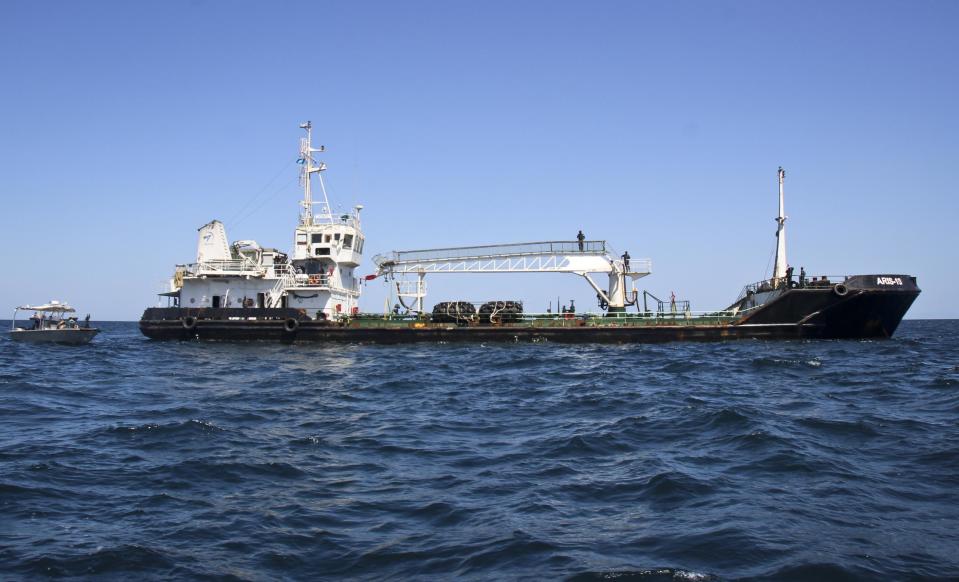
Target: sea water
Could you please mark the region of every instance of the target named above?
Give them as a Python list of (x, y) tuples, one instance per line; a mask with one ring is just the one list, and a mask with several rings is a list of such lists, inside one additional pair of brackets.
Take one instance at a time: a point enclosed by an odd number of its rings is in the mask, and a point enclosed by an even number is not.
[(652, 345), (309, 345), (154, 342), (141, 337), (135, 323), (102, 324), (103, 333), (87, 347), (29, 345), (0, 339), (0, 579), (33, 579), (46, 576), (121, 579), (557, 579), (896, 579), (959, 577), (959, 321), (906, 321), (893, 339), (882, 341), (746, 341)]

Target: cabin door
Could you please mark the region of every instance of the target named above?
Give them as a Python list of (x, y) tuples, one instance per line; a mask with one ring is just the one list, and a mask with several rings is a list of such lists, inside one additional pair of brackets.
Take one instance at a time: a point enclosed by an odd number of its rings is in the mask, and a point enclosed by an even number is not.
[(266, 294), (264, 293), (257, 293), (256, 298), (256, 307), (259, 308), (264, 308), (265, 306), (265, 302)]
[(212, 307), (215, 308), (220, 308), (221, 306), (221, 296), (214, 295), (213, 297), (212, 295)]

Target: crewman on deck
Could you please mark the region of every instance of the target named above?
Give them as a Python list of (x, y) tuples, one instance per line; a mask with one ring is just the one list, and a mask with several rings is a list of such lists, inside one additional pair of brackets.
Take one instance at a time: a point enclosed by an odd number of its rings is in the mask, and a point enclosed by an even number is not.
[(624, 251), (623, 255), (622, 256), (624, 267), (624, 271), (629, 273), (630, 269), (630, 256), (628, 252), (629, 251)]
[(787, 266), (785, 279), (787, 288), (792, 288), (792, 278), (794, 270), (792, 266)]
[(584, 246), (585, 236), (581, 229), (580, 231), (579, 229), (576, 239), (577, 237), (579, 251), (583, 251), (584, 250)]
[(805, 287), (806, 279), (806, 273), (803, 266), (801, 266), (799, 277), (799, 285), (800, 289)]
[(30, 319), (31, 319), (32, 326), (31, 329), (35, 330), (39, 329), (40, 325), (40, 316), (35, 312), (34, 312)]

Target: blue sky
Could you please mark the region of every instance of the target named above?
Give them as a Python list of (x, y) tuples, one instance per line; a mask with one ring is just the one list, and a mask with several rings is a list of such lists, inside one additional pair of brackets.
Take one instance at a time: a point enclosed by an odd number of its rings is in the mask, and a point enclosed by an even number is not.
[[(193, 261), (197, 228), (214, 217), (225, 221), (229, 237), (289, 249), (300, 193), (296, 181), (298, 122), (313, 120), (317, 142), (327, 145), (327, 181), (335, 205), (365, 204), (366, 258), (389, 250), (573, 238), (577, 230), (653, 261), (654, 274), (641, 283), (653, 293), (691, 299), (695, 310), (729, 305), (744, 284), (767, 276), (774, 243), (777, 166), (786, 167), (789, 258), (812, 274), (915, 273), (923, 290), (909, 317), (958, 317), (955, 220), (959, 206), (954, 174), (958, 163), (959, 2), (215, 2), (9, 2), (2, 6), (0, 45), (0, 244), (10, 259), (0, 290), (0, 307), (57, 298), (69, 300), (98, 319), (137, 319), (175, 264)], [(573, 275), (456, 275), (429, 277), (430, 302), (448, 299), (525, 299), (528, 310), (543, 310), (557, 296), (594, 308), (593, 292)], [(377, 282), (367, 287), (362, 304), (369, 311), (383, 308), (384, 288)]]

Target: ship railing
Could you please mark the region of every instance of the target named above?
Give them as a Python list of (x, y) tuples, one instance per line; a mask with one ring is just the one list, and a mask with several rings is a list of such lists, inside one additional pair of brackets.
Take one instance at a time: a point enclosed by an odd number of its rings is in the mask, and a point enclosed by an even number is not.
[[(695, 324), (710, 321), (730, 322), (740, 319), (746, 314), (758, 308), (758, 306), (747, 309), (737, 310), (690, 311), (662, 312), (649, 311), (645, 312), (630, 312), (617, 314), (585, 313), (535, 313), (509, 314), (509, 318), (518, 323), (529, 323), (566, 320), (572, 322), (578, 320), (604, 324), (664, 322), (679, 324)], [(389, 314), (362, 314), (365, 316), (390, 320), (406, 320), (417, 319), (416, 313), (391, 313)], [(479, 318), (478, 314), (464, 315), (462, 319), (466, 320)]]
[(662, 311), (628, 312), (613, 314), (600, 314), (586, 313), (582, 314), (560, 313), (522, 313), (523, 320), (529, 321), (567, 319), (599, 319), (612, 322), (621, 322), (661, 320), (688, 320), (721, 319), (735, 320), (750, 310), (722, 310), (704, 311), (679, 310), (675, 311)]
[(291, 286), (300, 287), (329, 287), (329, 276), (324, 274), (294, 274), (294, 284)]
[(286, 280), (286, 286), (291, 287), (329, 287), (330, 283), (330, 275), (326, 273), (311, 274), (299, 273), (290, 265), (274, 265), (274, 271), (277, 276)]
[(494, 256), (500, 257), (557, 254), (578, 254), (605, 255), (607, 251), (606, 241), (548, 241), (525, 243), (504, 244), (403, 251), (395, 251), (374, 256), (372, 261), (380, 267), (393, 264), (436, 260), (480, 258)]
[[(813, 276), (807, 275), (800, 284), (798, 275), (794, 273), (792, 279), (792, 287), (814, 288), (825, 287), (829, 287), (836, 284), (845, 282), (849, 277), (848, 275), (817, 275)], [(749, 294), (761, 293), (786, 288), (787, 282), (785, 278), (772, 278), (745, 285), (737, 299), (737, 302)]]
[(184, 265), (187, 274), (195, 276), (204, 275), (228, 274), (251, 275), (261, 276), (265, 274), (266, 268), (259, 264), (248, 258), (245, 257), (241, 259), (215, 260), (210, 260)]

